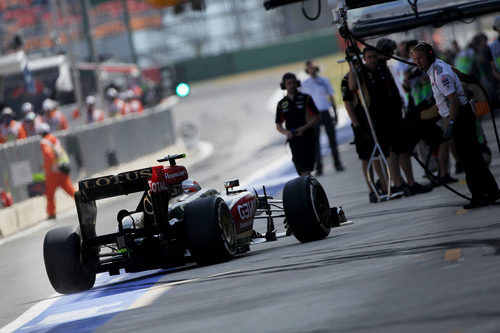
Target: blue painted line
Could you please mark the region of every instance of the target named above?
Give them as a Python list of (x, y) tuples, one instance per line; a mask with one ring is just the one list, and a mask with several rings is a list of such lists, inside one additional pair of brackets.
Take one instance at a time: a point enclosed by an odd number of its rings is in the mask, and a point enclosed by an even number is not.
[(167, 273), (167, 270), (154, 270), (140, 273), (130, 273), (125, 275), (122, 280), (114, 284), (108, 285), (115, 277), (107, 275), (101, 275), (94, 288), (88, 291), (70, 295), (60, 296), (60, 299), (45, 310), (35, 318), (18, 329), (16, 332), (37, 332), (41, 331), (60, 332), (90, 332), (95, 330), (110, 320), (116, 315), (130, 307), (134, 302)]
[[(277, 168), (256, 179), (246, 186), (248, 189), (255, 188), (259, 194), (262, 194), (262, 186), (266, 185), (266, 194), (275, 197), (283, 190), (284, 185), (287, 181), (297, 177), (297, 172), (290, 158), (290, 161), (276, 167)], [(336, 129), (336, 134), (337, 146), (348, 142), (353, 138), (353, 133), (350, 124), (349, 124)], [(328, 138), (324, 132), (320, 138), (321, 154), (323, 157), (331, 153)]]

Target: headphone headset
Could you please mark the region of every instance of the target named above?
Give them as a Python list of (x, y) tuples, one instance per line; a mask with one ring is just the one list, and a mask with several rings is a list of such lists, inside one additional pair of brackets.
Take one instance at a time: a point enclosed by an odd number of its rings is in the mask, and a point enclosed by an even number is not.
[(297, 79), (295, 75), (291, 73), (285, 73), (287, 74), (283, 75), (282, 81), (280, 83), (280, 87), (282, 90), (286, 90), (285, 80), (291, 79), (295, 79), (297, 83), (297, 88), (301, 87), (301, 81)]
[(412, 50), (414, 50), (418, 47), (419, 50), (423, 51), (426, 55), (429, 62), (432, 63), (436, 60), (436, 55), (432, 46), (429, 44), (425, 42), (421, 42), (414, 46)]

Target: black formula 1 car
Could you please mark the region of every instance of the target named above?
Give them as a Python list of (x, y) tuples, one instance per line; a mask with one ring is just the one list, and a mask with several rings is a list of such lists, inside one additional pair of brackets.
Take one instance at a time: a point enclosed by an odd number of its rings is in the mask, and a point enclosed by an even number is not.
[[(184, 153), (168, 156), (157, 161), (170, 162), (168, 166), (157, 166), (106, 176), (79, 181), (79, 188), (75, 196), (79, 225), (75, 227), (62, 227), (51, 230), (46, 234), (44, 242), (44, 260), (49, 280), (56, 291), (63, 294), (79, 292), (93, 288), (97, 273), (106, 272), (116, 276), (121, 268), (130, 273), (159, 268), (179, 267), (193, 261), (203, 266), (228, 260), (236, 255), (250, 250), (250, 245), (256, 237), (263, 237), (268, 241), (277, 240), (273, 218), (285, 218), (288, 229), (300, 242), (316, 241), (327, 237), (331, 227), (339, 224), (336, 208), (330, 208), (327, 197), (320, 183), (313, 177), (299, 177), (286, 183), (283, 193), (283, 200), (275, 200), (266, 195), (264, 186), (262, 195), (245, 190), (234, 190), (239, 184), (238, 180), (225, 182), (225, 194), (212, 189), (201, 189), (196, 182), (189, 180), (186, 168), (175, 164), (177, 159), (185, 157)], [(96, 236), (96, 200), (122, 195), (126, 195), (135, 192), (144, 192), (135, 211), (120, 210), (117, 215), (118, 226), (115, 233)], [(267, 233), (263, 236), (253, 230), (254, 219), (267, 219)]]

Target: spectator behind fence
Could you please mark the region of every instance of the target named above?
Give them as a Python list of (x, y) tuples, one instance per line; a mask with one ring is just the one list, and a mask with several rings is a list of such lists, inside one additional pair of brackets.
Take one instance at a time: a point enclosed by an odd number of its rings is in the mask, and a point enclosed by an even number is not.
[(127, 90), (127, 96), (129, 100), (128, 104), (129, 103), (132, 113), (140, 113), (144, 111), (144, 109), (141, 101), (140, 100), (139, 96), (137, 96), (133, 90)]
[(22, 125), (25, 131), (27, 137), (33, 136), (38, 134), (38, 131), (39, 127), (43, 122), (42, 118), (34, 113), (35, 112), (31, 111), (26, 114), (22, 122)]
[(115, 117), (121, 115), (121, 112), (124, 106), (124, 101), (119, 98), (118, 95), (118, 91), (114, 88), (110, 88), (106, 91), (107, 107), (108, 117)]
[(103, 111), (98, 108), (95, 107), (96, 101), (96, 97), (92, 95), (88, 95), (90, 96), (87, 96), (85, 101), (86, 115), (86, 122), (89, 123), (99, 122), (104, 120), (104, 115)]
[(58, 110), (58, 104), (53, 100), (49, 99), (45, 99), (42, 104), (42, 109), (44, 113), (43, 117), (43, 121), (50, 127), (51, 132), (69, 129), (68, 122), (66, 116), (62, 112)]
[(9, 107), (5, 107), (2, 111), (0, 117), (0, 144), (13, 141), (20, 139), (26, 138), (26, 133), (21, 123), (15, 120), (14, 119), (14, 114), (13, 110)]

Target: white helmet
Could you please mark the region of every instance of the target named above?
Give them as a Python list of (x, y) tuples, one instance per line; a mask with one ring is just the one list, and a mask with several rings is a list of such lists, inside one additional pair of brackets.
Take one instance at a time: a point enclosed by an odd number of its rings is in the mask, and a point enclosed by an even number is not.
[(110, 98), (116, 98), (118, 95), (118, 93), (116, 89), (114, 88), (109, 88), (106, 92), (107, 97)]
[(90, 95), (86, 97), (85, 103), (88, 105), (94, 105), (96, 103), (96, 99), (95, 96), (91, 95)]
[(33, 105), (31, 103), (27, 102), (26, 102), (22, 104), (21, 109), (23, 114), (26, 114), (32, 111), (33, 111)]
[(38, 123), (36, 129), (37, 134), (43, 135), (42, 136), (47, 134), (51, 132), (50, 127), (48, 124), (44, 123)]
[(24, 118), (25, 121), (35, 121), (36, 117), (36, 114), (32, 111), (31, 111), (27, 113)]
[(184, 193), (189, 193), (196, 192), (202, 189), (198, 182), (191, 179), (187, 179), (182, 182), (182, 186)]
[(1, 116), (8, 116), (6, 115), (13, 117), (14, 117), (14, 113), (12, 109), (10, 107), (6, 107), (2, 109)]
[(42, 104), (42, 110), (45, 111), (50, 111), (56, 108), (56, 103), (51, 99), (45, 99)]

